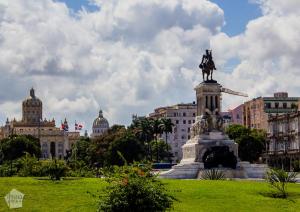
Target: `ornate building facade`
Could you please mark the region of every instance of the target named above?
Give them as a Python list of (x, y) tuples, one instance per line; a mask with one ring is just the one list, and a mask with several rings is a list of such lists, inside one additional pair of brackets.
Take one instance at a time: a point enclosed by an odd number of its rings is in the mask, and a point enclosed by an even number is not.
[(92, 128), (92, 132), (91, 137), (94, 138), (100, 136), (109, 129), (109, 123), (105, 117), (104, 119), (103, 112), (104, 111), (100, 110), (99, 113), (98, 117), (94, 120)]
[[(35, 92), (33, 88), (30, 91), (30, 96), (23, 101), (22, 106), (22, 119), (18, 121), (14, 119), (10, 121), (7, 119), (4, 127), (1, 127), (0, 134), (0, 138), (5, 138), (11, 135), (31, 135), (35, 137), (39, 138), (42, 152), (41, 158), (62, 158), (66, 155), (66, 151), (71, 149), (71, 145), (80, 138), (80, 132), (67, 132), (57, 127), (54, 119), (51, 120), (43, 119), (43, 111), (42, 102), (39, 98), (35, 96)], [(66, 119), (64, 124), (68, 124)]]
[(278, 114), (269, 116), (268, 140), (266, 152), (264, 155), (264, 157), (270, 166), (279, 168), (283, 168), (287, 170), (292, 170), (292, 166), (295, 160), (300, 160), (300, 112), (299, 111), (286, 114)]

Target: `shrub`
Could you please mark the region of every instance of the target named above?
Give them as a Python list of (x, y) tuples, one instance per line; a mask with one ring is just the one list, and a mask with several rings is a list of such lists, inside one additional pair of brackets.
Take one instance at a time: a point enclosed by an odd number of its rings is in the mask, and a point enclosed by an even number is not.
[(26, 153), (23, 157), (17, 160), (18, 162), (18, 166), (20, 167), (18, 173), (18, 175), (23, 177), (32, 176), (41, 176), (42, 174), (42, 165), (40, 161), (35, 157), (31, 157), (29, 153)]
[(68, 168), (64, 161), (60, 160), (58, 160), (54, 159), (54, 160), (47, 161), (44, 166), (44, 170), (43, 171), (49, 176), (51, 180), (60, 180), (62, 176), (63, 177), (67, 175), (66, 174), (68, 170)]
[(12, 162), (6, 162), (0, 165), (0, 177), (8, 177), (13, 176), (17, 174), (17, 169), (15, 161), (10, 161)]
[(289, 173), (281, 169), (270, 169), (267, 173), (267, 180), (270, 185), (277, 190), (278, 193), (277, 193), (275, 197), (285, 198), (288, 196), (287, 189), (287, 183), (294, 183), (296, 182), (295, 177), (296, 179), (297, 172), (293, 172)]
[(300, 160), (296, 160), (298, 161), (294, 161), (293, 164), (293, 171), (296, 172), (300, 172)]
[(221, 170), (213, 169), (206, 169), (208, 170), (204, 170), (201, 176), (201, 179), (206, 180), (223, 180), (225, 179), (225, 175)]
[(151, 175), (150, 170), (150, 166), (146, 166), (140, 167), (136, 165), (128, 166), (126, 165), (122, 167), (116, 167), (105, 172), (106, 180), (110, 183), (106, 188), (105, 194), (101, 197), (99, 206), (98, 211), (104, 211), (108, 212), (112, 211), (116, 212), (117, 211), (145, 212), (150, 211), (165, 211), (171, 208), (175, 198), (169, 194), (165, 188), (164, 184), (159, 181), (155, 176)]

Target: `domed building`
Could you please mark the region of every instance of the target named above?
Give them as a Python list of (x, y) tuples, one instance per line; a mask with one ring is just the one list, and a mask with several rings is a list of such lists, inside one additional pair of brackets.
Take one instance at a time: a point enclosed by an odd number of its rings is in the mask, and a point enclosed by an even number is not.
[[(22, 119), (17, 121), (14, 117), (10, 122), (8, 118), (4, 127), (0, 127), (0, 139), (5, 138), (13, 134), (20, 135), (31, 135), (40, 139), (41, 151), (42, 153), (41, 158), (58, 158), (62, 159), (71, 148), (72, 144), (79, 140), (80, 136), (80, 132), (73, 132), (62, 130), (61, 128), (57, 127), (54, 119), (51, 120), (43, 119), (42, 101), (35, 96), (35, 92), (33, 88), (30, 91), (30, 95), (22, 103)], [(64, 124), (64, 125), (68, 125), (66, 118)]]
[(109, 129), (109, 124), (106, 118), (103, 117), (103, 113), (101, 109), (99, 112), (99, 116), (94, 120), (93, 124), (91, 137), (94, 138), (98, 136), (100, 136)]
[(31, 88), (30, 92), (30, 96), (23, 101), (22, 106), (22, 120), (24, 123), (31, 124), (39, 124), (42, 120), (42, 101), (38, 98), (35, 96), (35, 92), (33, 88)]

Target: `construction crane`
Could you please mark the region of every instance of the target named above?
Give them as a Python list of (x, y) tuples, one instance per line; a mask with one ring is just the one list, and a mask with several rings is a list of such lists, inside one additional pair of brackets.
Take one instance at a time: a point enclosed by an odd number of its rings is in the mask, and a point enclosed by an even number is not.
[(227, 88), (221, 87), (221, 92), (227, 93), (230, 94), (239, 96), (248, 97), (248, 95), (244, 93), (240, 92), (238, 92), (231, 90)]

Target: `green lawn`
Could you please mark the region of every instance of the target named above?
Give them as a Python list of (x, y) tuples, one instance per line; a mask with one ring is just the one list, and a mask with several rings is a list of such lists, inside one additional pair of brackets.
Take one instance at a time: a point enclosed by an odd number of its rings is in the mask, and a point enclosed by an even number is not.
[[(288, 199), (275, 199), (268, 196), (270, 189), (266, 183), (260, 182), (238, 181), (210, 181), (188, 180), (164, 180), (170, 191), (181, 201), (175, 203), (174, 207), (175, 211), (187, 211), (191, 212), (202, 211), (261, 211), (265, 212), (274, 211), (300, 211), (300, 184), (290, 184), (288, 188), (291, 194)], [(8, 209), (5, 202), (4, 197), (10, 190), (14, 188), (25, 194), (22, 209), (17, 211), (95, 211), (97, 208), (97, 198), (92, 196), (90, 193), (97, 194), (105, 184), (103, 180), (99, 179), (87, 179), (67, 180), (59, 182), (53, 182), (46, 180), (39, 180), (32, 178), (15, 178), (0, 178), (0, 211), (7, 211)]]

